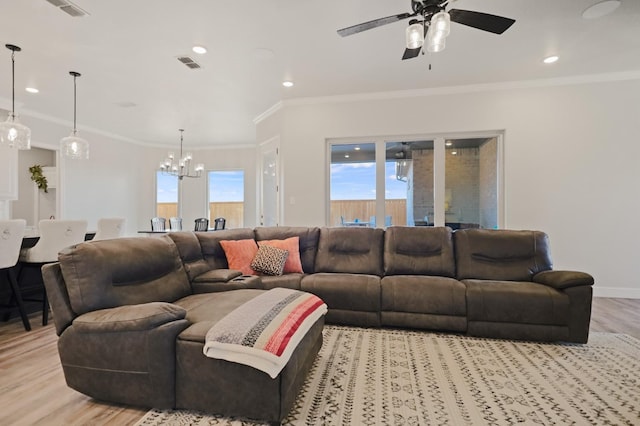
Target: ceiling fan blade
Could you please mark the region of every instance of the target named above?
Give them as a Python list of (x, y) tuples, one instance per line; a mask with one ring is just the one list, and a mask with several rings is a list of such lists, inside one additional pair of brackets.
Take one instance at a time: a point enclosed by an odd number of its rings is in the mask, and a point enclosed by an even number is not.
[(515, 21), (514, 19), (478, 12), (466, 10), (452, 9), (448, 11), (450, 16), (450, 20), (454, 22), (497, 34), (501, 34), (509, 28)]
[(413, 16), (416, 16), (416, 14), (406, 13), (391, 16), (377, 19), (341, 29), (337, 31), (339, 35), (343, 37), (378, 27), (395, 22), (406, 19)]
[(406, 48), (404, 53), (402, 59), (403, 60), (409, 59), (417, 57), (422, 49), (422, 47), (412, 49)]

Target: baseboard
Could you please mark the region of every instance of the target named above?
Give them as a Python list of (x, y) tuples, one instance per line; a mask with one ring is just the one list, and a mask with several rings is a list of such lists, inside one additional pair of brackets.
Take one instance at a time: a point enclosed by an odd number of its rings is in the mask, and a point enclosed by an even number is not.
[(640, 289), (636, 288), (607, 287), (602, 287), (594, 286), (593, 290), (594, 294), (594, 297), (619, 298), (640, 299)]

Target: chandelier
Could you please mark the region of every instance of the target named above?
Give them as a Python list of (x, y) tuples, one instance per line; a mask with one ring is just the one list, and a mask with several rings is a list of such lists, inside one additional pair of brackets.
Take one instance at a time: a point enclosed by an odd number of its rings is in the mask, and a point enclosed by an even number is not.
[(177, 160), (175, 157), (174, 152), (168, 152), (168, 158), (163, 161), (160, 165), (160, 171), (166, 174), (178, 177), (179, 181), (185, 177), (194, 178), (198, 178), (202, 176), (202, 172), (204, 169), (204, 164), (200, 163), (196, 164), (193, 173), (191, 169), (192, 155), (189, 151), (183, 157), (183, 135), (184, 129), (179, 129), (180, 133), (180, 154)]

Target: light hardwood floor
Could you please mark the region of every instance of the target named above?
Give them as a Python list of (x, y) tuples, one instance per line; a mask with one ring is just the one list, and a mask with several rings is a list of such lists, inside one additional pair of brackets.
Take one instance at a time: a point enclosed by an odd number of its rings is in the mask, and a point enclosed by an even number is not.
[[(20, 321), (15, 319), (7, 323), (0, 322), (0, 426), (17, 425), (133, 425), (146, 413), (145, 409), (101, 403), (83, 395), (67, 387), (63, 375), (58, 356), (56, 344), (57, 338), (53, 325), (41, 327), (40, 318), (37, 314), (31, 317), (32, 331), (25, 332)], [(628, 334), (640, 339), (640, 299), (614, 299), (596, 298), (593, 303), (591, 327), (592, 332), (611, 332)]]

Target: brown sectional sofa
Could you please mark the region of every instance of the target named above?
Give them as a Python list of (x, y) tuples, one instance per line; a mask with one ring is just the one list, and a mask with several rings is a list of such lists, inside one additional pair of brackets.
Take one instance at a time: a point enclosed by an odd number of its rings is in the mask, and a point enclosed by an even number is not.
[[(329, 306), (326, 322), (371, 327), (385, 326), (457, 332), (476, 336), (547, 341), (587, 342), (589, 327), (593, 278), (584, 272), (552, 271), (547, 235), (538, 231), (491, 230), (470, 229), (454, 231), (444, 227), (390, 227), (385, 230), (372, 228), (260, 227), (209, 232), (173, 232), (162, 238), (131, 238), (82, 243), (60, 253), (60, 262), (42, 268), (59, 338), (59, 352), (68, 384), (83, 393), (104, 400), (145, 406), (187, 408), (279, 422), (287, 415), (322, 343), (322, 319), (316, 323), (281, 374), (275, 380), (251, 368), (205, 357), (202, 353), (205, 332), (228, 312), (266, 289), (285, 286), (317, 294)], [(220, 241), (248, 239), (263, 240), (283, 239), (298, 236), (303, 272), (276, 276), (244, 276), (238, 271), (230, 270)]]

